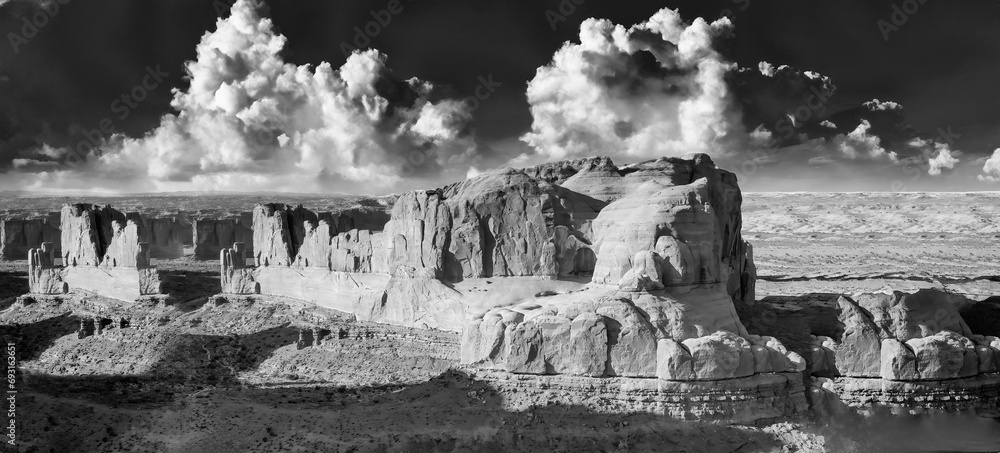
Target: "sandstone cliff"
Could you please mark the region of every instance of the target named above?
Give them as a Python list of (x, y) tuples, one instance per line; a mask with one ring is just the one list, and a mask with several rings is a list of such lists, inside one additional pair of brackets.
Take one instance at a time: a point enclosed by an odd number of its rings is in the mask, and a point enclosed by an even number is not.
[(604, 206), (603, 202), (534, 178), (519, 170), (504, 169), (451, 185), (436, 191), (412, 192), (402, 195), (395, 205), (390, 222), (386, 224), (385, 234), (389, 270), (399, 265), (432, 269), (445, 280), (456, 281), (468, 278), (526, 276), (552, 277), (574, 273), (588, 273), (593, 261), (580, 249), (590, 249), (590, 224)]
[(62, 211), (63, 268), (61, 274), (69, 290), (79, 289), (122, 300), (133, 301), (141, 295), (159, 295), (161, 284), (158, 273), (151, 265), (150, 250), (147, 242), (141, 240), (148, 235), (138, 214), (125, 214), (108, 206), (98, 207), (88, 204), (65, 205)]

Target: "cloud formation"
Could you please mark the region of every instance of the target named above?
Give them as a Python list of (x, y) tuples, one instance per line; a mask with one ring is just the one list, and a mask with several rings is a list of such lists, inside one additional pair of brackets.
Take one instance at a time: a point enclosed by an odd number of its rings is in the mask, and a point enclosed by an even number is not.
[(978, 176), (978, 180), (993, 183), (1000, 182), (1000, 149), (996, 149), (991, 156), (986, 160), (982, 170), (984, 174)]
[(731, 31), (732, 25), (726, 17), (709, 23), (699, 17), (690, 24), (683, 21), (676, 10), (662, 9), (645, 22), (628, 28), (603, 19), (587, 19), (581, 24), (578, 44), (567, 42), (557, 51), (548, 65), (539, 68), (528, 85), (527, 96), (533, 118), (531, 130), (522, 139), (535, 148), (541, 157), (551, 160), (599, 154), (635, 160), (694, 152), (711, 152), (717, 156), (725, 154), (747, 138), (725, 77), (735, 66), (723, 58), (714, 47), (714, 42)]
[(733, 26), (726, 17), (710, 23), (700, 18), (687, 24), (676, 10), (662, 9), (646, 21), (628, 28), (602, 19), (585, 19), (580, 28), (579, 43), (566, 42), (547, 65), (540, 67), (528, 85), (527, 96), (533, 118), (531, 130), (521, 138), (538, 154), (513, 161), (552, 160), (606, 154), (621, 163), (701, 151), (713, 154), (718, 162), (736, 167), (746, 164), (746, 153), (753, 153), (753, 166), (776, 162), (803, 166), (862, 165), (869, 162), (885, 168), (916, 166), (932, 176), (954, 168), (961, 153), (951, 149), (949, 143), (919, 137), (905, 122), (900, 103), (875, 99), (861, 104), (844, 104), (836, 99), (837, 88), (832, 79), (816, 72), (761, 61), (753, 68), (742, 68), (724, 58), (717, 45), (733, 33)]
[(73, 162), (71, 151), (41, 147), (33, 157), (14, 163), (37, 172), (36, 187), (91, 187), (95, 184), (131, 190), (275, 190), (320, 191), (335, 190), (373, 192), (399, 186), (408, 180), (439, 177), (451, 171), (461, 176), (478, 149), (472, 134), (471, 114), (461, 101), (437, 97), (434, 84), (414, 78), (403, 81), (394, 79), (386, 63), (387, 57), (374, 49), (352, 54), (338, 70), (327, 64), (297, 66), (283, 61), (280, 54), (287, 40), (273, 30), (271, 19), (261, 17), (250, 0), (237, 0), (228, 18), (218, 20), (216, 30), (205, 34), (197, 47), (197, 58), (185, 65), (191, 86), (185, 91), (175, 89), (172, 104), (177, 113), (164, 115), (158, 128), (138, 139), (115, 135), (81, 162)]

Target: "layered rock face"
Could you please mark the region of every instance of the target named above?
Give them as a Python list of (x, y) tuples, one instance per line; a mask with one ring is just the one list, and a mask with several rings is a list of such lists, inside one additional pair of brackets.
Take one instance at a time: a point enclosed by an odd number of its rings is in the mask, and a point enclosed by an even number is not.
[(147, 233), (145, 237), (140, 239), (149, 244), (151, 257), (158, 259), (174, 259), (182, 257), (185, 240), (191, 236), (191, 225), (185, 223), (174, 217), (163, 217), (153, 218), (143, 217), (143, 230)]
[(388, 265), (390, 270), (398, 266), (433, 269), (437, 275), (447, 280), (458, 281), (469, 278), (528, 276), (553, 277), (560, 275), (591, 273), (594, 260), (590, 245), (590, 224), (604, 206), (602, 202), (533, 178), (518, 170), (506, 169), (484, 175), (435, 191), (406, 193), (397, 201), (385, 230)]
[(594, 273), (594, 282), (615, 285), (638, 264), (633, 259), (640, 252), (652, 252), (643, 255), (649, 260), (662, 260), (662, 273), (650, 277), (664, 286), (681, 292), (692, 285), (723, 284), (735, 301), (753, 301), (753, 282), (756, 278), (749, 244), (742, 240), (741, 194), (733, 174), (716, 168), (707, 156), (699, 155), (693, 161), (663, 160), (664, 169), (674, 170), (669, 179), (653, 179), (642, 183), (629, 194), (608, 205), (594, 222), (595, 249), (599, 257)]
[(914, 294), (900, 293), (863, 295), (855, 301), (842, 297), (838, 300), (840, 322), (845, 327), (840, 339), (814, 336), (813, 359), (813, 373), (822, 376), (839, 376), (859, 378), (878, 378), (894, 381), (932, 381), (973, 377), (981, 374), (996, 373), (1000, 360), (1000, 340), (993, 336), (981, 335), (972, 332), (960, 314), (960, 308), (972, 303), (965, 298), (936, 290), (922, 290)]
[(139, 240), (144, 234), (141, 218), (132, 214), (127, 215), (109, 207), (97, 207), (87, 204), (65, 205), (62, 211), (62, 257), (64, 265), (62, 277), (69, 290), (80, 289), (131, 302), (142, 295), (155, 295), (160, 293), (160, 281), (157, 271), (151, 266), (149, 244)]
[(248, 253), (252, 254), (254, 249), (254, 236), (252, 228), (252, 217), (250, 213), (244, 213), (237, 217), (218, 219), (211, 219), (201, 218), (194, 220), (192, 226), (193, 234), (194, 254), (195, 258), (207, 260), (216, 259), (222, 250), (230, 247), (237, 242), (241, 242), (245, 244)]
[(43, 243), (50, 243), (55, 253), (59, 253), (61, 246), (59, 227), (59, 213), (42, 218), (14, 219), (6, 219), (0, 220), (0, 259), (13, 260), (23, 260), (30, 249), (36, 249), (41, 247)]
[(541, 165), (523, 171), (570, 190), (609, 203), (593, 221), (592, 231), (593, 250), (604, 258), (598, 261), (594, 270), (594, 282), (615, 285), (633, 268), (635, 255), (643, 251), (655, 252), (656, 257), (643, 255), (650, 259), (663, 261), (663, 275), (653, 279), (676, 293), (689, 285), (723, 283), (735, 301), (753, 301), (756, 275), (751, 246), (742, 239), (742, 195), (734, 174), (716, 167), (708, 155), (699, 154), (686, 158), (665, 158), (619, 167), (606, 157), (599, 157)]

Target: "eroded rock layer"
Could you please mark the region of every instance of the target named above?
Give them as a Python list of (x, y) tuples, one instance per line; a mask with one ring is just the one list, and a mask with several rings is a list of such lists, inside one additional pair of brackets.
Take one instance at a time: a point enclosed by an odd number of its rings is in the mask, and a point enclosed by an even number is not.
[(597, 413), (630, 413), (643, 412), (661, 415), (680, 420), (705, 420), (732, 423), (754, 423), (805, 415), (809, 410), (800, 373), (784, 373), (762, 374), (744, 378), (701, 382), (682, 382), (646, 379), (613, 378), (589, 379), (584, 377), (519, 375), (492, 371), (475, 371), (474, 378), (490, 383), (504, 395), (504, 408), (514, 411), (528, 410), (543, 401), (558, 401), (567, 405), (579, 405)]
[(528, 276), (555, 277), (559, 275), (588, 274), (592, 270), (594, 259), (591, 249), (591, 224), (605, 204), (592, 198), (534, 178), (519, 170), (504, 169), (448, 186), (441, 190), (412, 192), (402, 195), (394, 206), (392, 217), (385, 230), (388, 265), (390, 270), (397, 266), (432, 269), (445, 280), (458, 281), (467, 278)]
[(29, 270), (32, 275), (32, 291), (42, 294), (50, 294), (78, 290), (90, 291), (104, 296), (132, 302), (141, 296), (160, 294), (160, 281), (158, 273), (151, 265), (149, 244), (140, 240), (148, 233), (144, 229), (142, 219), (136, 214), (125, 214), (108, 206), (98, 207), (87, 204), (74, 204), (63, 207), (61, 223), (62, 257), (63, 268), (55, 267), (52, 248), (46, 245), (29, 253)]

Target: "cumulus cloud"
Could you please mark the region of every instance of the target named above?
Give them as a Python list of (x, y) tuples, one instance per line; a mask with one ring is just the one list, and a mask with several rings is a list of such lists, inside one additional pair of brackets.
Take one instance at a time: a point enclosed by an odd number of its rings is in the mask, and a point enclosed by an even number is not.
[[(172, 104), (177, 113), (165, 115), (157, 128), (140, 139), (114, 135), (99, 151), (83, 161), (54, 170), (40, 166), (35, 185), (51, 187), (98, 184), (141, 190), (191, 190), (195, 189), (256, 190), (337, 190), (373, 192), (398, 186), (405, 180), (435, 177), (450, 172), (463, 176), (478, 147), (472, 135), (471, 115), (464, 103), (435, 96), (435, 85), (415, 78), (403, 81), (393, 78), (386, 56), (374, 50), (353, 53), (339, 70), (324, 62), (315, 67), (287, 63), (279, 56), (286, 43), (285, 37), (274, 32), (271, 20), (260, 16), (253, 1), (237, 0), (228, 18), (218, 20), (215, 31), (205, 34), (198, 45), (196, 59), (185, 64), (191, 86), (185, 91), (175, 89)], [(43, 149), (40, 153), (51, 157), (59, 153)]]
[(893, 162), (898, 162), (898, 157), (896, 153), (886, 151), (881, 145), (881, 139), (877, 136), (870, 134), (871, 125), (867, 120), (863, 120), (854, 130), (847, 134), (835, 136), (833, 140), (837, 149), (849, 158), (854, 159), (862, 158), (866, 157), (874, 159), (885, 158)]
[(710, 23), (700, 18), (690, 23), (684, 22), (677, 11), (663, 8), (644, 23), (627, 28), (602, 19), (587, 19), (580, 26), (579, 43), (566, 43), (555, 54), (549, 64), (540, 68), (528, 85), (527, 96), (533, 118), (531, 130), (522, 139), (535, 148), (543, 158), (556, 159), (598, 154), (624, 157), (630, 160), (703, 151), (723, 155), (747, 138), (725, 77), (736, 66), (723, 58), (714, 48), (714, 42), (731, 31), (732, 25), (726, 17)]
[(993, 183), (1000, 182), (1000, 149), (996, 149), (993, 153), (991, 157), (986, 160), (983, 169), (983, 175), (979, 175), (978, 178), (981, 181)]

